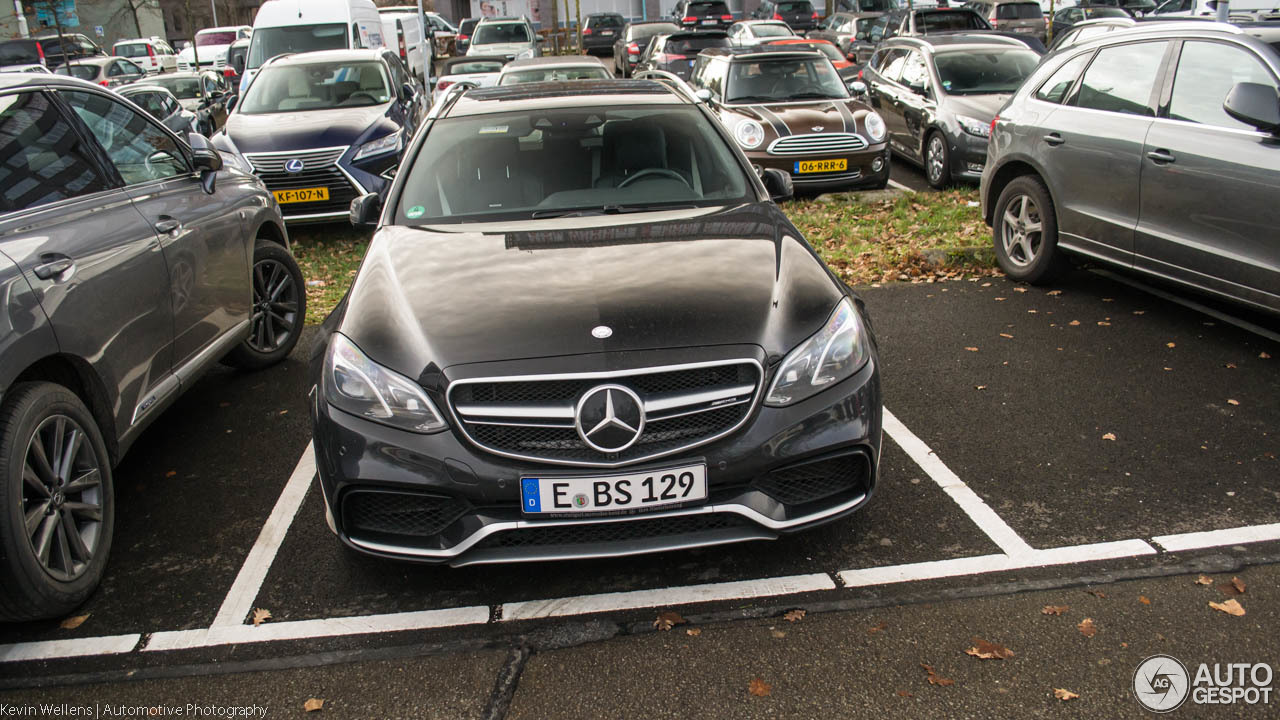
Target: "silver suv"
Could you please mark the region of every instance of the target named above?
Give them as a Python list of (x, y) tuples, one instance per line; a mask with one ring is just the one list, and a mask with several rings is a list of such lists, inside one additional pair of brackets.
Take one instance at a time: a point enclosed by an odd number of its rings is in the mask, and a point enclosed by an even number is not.
[(1276, 242), (1280, 211), (1275, 192), (1280, 183), (1280, 56), (1273, 47), (1235, 27), (1213, 23), (1177, 24), (1117, 31), (1050, 54), (1001, 110), (993, 125), (981, 187), (984, 216), (993, 229), (996, 258), (1009, 277), (1033, 283), (1049, 281), (1068, 253), (1123, 267), (1280, 314), (1280, 243)]
[(540, 56), (540, 39), (527, 19), (520, 17), (483, 18), (476, 26), (467, 51), (467, 55), (478, 56), (495, 56), (504, 57), (508, 60), (531, 58)]

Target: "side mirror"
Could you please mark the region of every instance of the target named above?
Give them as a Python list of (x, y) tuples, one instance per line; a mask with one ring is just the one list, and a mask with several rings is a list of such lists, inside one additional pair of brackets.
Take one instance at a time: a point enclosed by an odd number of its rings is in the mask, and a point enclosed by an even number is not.
[(1263, 132), (1277, 133), (1280, 129), (1280, 98), (1272, 87), (1255, 83), (1236, 83), (1223, 102), (1223, 109), (1230, 116), (1239, 121), (1252, 126)]
[(239, 95), (232, 95), (228, 100), (226, 106), (227, 112), (231, 112), (235, 108), (238, 103)]
[(794, 189), (790, 174), (782, 170), (771, 168), (765, 168), (761, 177), (766, 189), (769, 193), (772, 200), (778, 202), (790, 199), (794, 196)]
[(704, 103), (709, 102), (713, 99), (713, 94), (709, 89), (701, 88), (695, 91), (695, 97)]
[(351, 202), (349, 212), (350, 223), (357, 228), (369, 228), (376, 227), (382, 210), (382, 197), (376, 193), (369, 193), (354, 198)]
[(855, 95), (865, 95), (868, 91), (868, 87), (862, 80), (853, 80), (848, 83), (848, 90)]
[(416, 92), (413, 86), (409, 83), (404, 83), (400, 89), (400, 96), (402, 101), (407, 102), (412, 100), (416, 96)]
[(211, 147), (208, 141), (204, 136), (197, 133), (190, 133), (187, 138), (192, 150), (192, 159), (194, 167), (199, 174), (202, 188), (205, 193), (211, 195), (216, 191), (216, 173), (224, 167), (222, 157), (217, 150)]

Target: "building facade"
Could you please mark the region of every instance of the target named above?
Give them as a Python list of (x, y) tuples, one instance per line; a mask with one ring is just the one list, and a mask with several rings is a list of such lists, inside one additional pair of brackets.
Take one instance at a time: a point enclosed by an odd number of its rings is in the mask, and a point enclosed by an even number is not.
[(64, 31), (84, 34), (106, 49), (121, 39), (166, 35), (160, 0), (19, 0), (16, 4), (11, 0), (0, 0), (0, 37), (9, 38), (21, 37), (21, 32), (17, 7), (22, 8), (29, 34), (34, 36), (56, 32), (55, 11)]

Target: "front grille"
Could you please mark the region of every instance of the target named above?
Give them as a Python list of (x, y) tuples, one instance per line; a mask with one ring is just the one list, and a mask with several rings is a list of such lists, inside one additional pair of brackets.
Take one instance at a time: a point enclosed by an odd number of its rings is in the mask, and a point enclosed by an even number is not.
[(752, 487), (767, 494), (785, 505), (799, 505), (824, 499), (842, 492), (857, 488), (866, 489), (869, 470), (869, 464), (866, 456), (858, 453), (821, 460), (771, 472), (753, 481)]
[[(347, 212), (353, 199), (358, 196), (359, 192), (337, 166), (337, 160), (347, 151), (345, 147), (290, 153), (264, 153), (246, 154), (256, 173), (271, 191), (277, 191), (323, 187), (328, 188), (329, 200), (319, 201), (282, 203), (282, 214), (287, 218), (292, 216)], [(292, 173), (285, 170), (285, 165), (292, 160), (300, 160), (304, 166), (300, 172)]]
[(541, 527), (529, 527), (494, 533), (477, 544), (476, 549), (536, 547), (571, 545), (592, 545), (633, 541), (702, 533), (748, 527), (748, 521), (738, 515), (729, 513), (707, 513), (703, 514), (650, 518), (603, 523), (586, 521), (569, 525), (560, 525)]
[(802, 185), (810, 183), (825, 183), (843, 181), (851, 181), (861, 179), (861, 171), (856, 169), (849, 172), (843, 172), (820, 174), (814, 174), (792, 175), (793, 184)]
[(867, 140), (860, 135), (852, 133), (819, 133), (821, 134), (793, 135), (777, 139), (768, 148), (768, 154), (785, 156), (836, 153), (846, 153), (864, 150), (869, 146)]
[[(670, 454), (719, 438), (740, 426), (750, 414), (762, 380), (759, 366), (753, 361), (731, 361), (719, 364), (696, 367), (643, 369), (621, 374), (578, 376), (551, 376), (544, 379), (489, 379), (457, 382), (449, 389), (449, 401), (468, 438), (482, 449), (511, 457), (574, 465), (613, 466)], [(645, 408), (644, 430), (634, 444), (618, 453), (603, 453), (586, 445), (575, 427), (574, 418), (579, 399), (602, 384), (621, 385), (635, 392)]]
[(438, 535), (470, 509), (466, 501), (449, 497), (386, 491), (355, 490), (345, 493), (342, 505), (343, 524), (349, 536), (367, 538), (371, 536), (426, 537)]

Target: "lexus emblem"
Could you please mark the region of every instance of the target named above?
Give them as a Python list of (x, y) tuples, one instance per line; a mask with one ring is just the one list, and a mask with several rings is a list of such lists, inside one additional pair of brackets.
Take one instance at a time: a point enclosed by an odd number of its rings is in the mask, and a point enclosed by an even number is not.
[(575, 412), (575, 428), (581, 438), (589, 447), (604, 453), (618, 453), (632, 446), (641, 436), (645, 423), (643, 405), (638, 395), (629, 388), (618, 385), (600, 385), (585, 393), (577, 404)]
[(598, 339), (605, 339), (610, 338), (613, 332), (611, 328), (603, 324), (592, 329), (591, 334)]
[(304, 169), (305, 165), (303, 160), (295, 158), (287, 161), (284, 166), (285, 170), (290, 173), (299, 173)]

